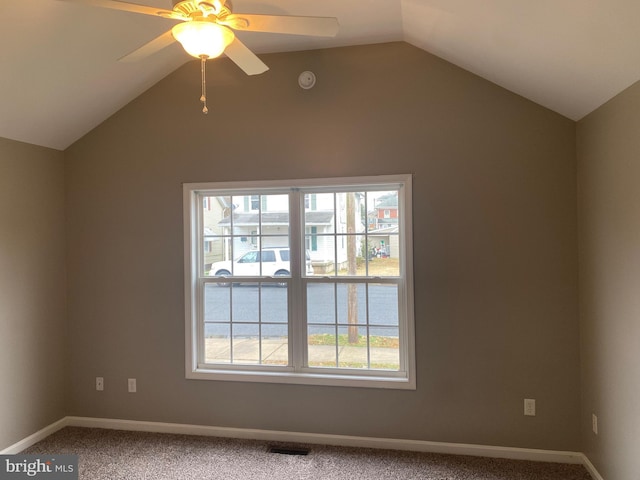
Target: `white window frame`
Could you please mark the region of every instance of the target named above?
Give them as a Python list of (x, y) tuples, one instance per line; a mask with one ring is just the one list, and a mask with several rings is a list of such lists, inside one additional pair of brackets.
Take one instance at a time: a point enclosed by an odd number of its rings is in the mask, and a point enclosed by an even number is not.
[[(186, 378), (190, 379), (323, 385), (376, 388), (416, 389), (412, 232), (412, 175), (390, 175), (385, 176), (266, 181), (207, 183), (189, 183), (183, 185), (184, 227)], [(400, 352), (400, 371), (305, 367), (306, 351), (304, 308), (306, 286), (308, 282), (322, 281), (322, 277), (305, 277), (302, 266), (305, 261), (304, 200), (304, 191), (312, 189), (314, 193), (324, 188), (328, 191), (363, 191), (387, 187), (399, 187), (399, 208), (400, 272), (398, 286)], [(201, 219), (199, 212), (198, 195), (212, 190), (215, 195), (230, 195), (259, 189), (260, 194), (276, 194), (298, 192), (291, 195), (289, 209), (291, 278), (285, 278), (289, 289), (289, 366), (243, 365), (205, 365), (199, 360), (203, 343), (199, 335), (203, 315), (201, 305), (201, 286), (205, 281), (203, 267), (203, 249), (199, 231)], [(349, 277), (339, 276), (339, 283), (349, 283)], [(383, 283), (385, 278), (366, 277)], [(263, 277), (259, 281), (270, 281)]]

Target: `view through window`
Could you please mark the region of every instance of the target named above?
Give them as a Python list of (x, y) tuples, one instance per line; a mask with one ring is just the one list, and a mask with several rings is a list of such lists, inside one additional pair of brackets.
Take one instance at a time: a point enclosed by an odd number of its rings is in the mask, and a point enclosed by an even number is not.
[(413, 367), (413, 320), (410, 219), (410, 176), (395, 176), (304, 181), (185, 185), (185, 230), (187, 286), (187, 377), (192, 378), (218, 378), (266, 381), (414, 388)]

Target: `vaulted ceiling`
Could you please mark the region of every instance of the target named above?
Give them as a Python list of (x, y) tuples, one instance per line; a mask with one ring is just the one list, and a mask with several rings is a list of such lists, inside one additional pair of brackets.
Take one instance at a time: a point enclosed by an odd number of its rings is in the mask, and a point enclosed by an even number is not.
[[(237, 36), (256, 53), (280, 52), (404, 40), (576, 121), (640, 79), (640, 2), (633, 0), (325, 0), (270, 0), (264, 1), (234, 0), (234, 12), (289, 15), (332, 16), (339, 18), (340, 30), (336, 38), (326, 38), (241, 32)], [(170, 28), (174, 22), (160, 18), (51, 0), (13, 0), (2, 3), (0, 38), (0, 136), (57, 149), (64, 149), (145, 90), (190, 59), (177, 43), (138, 63), (122, 63), (117, 60)], [(172, 0), (128, 0), (137, 3), (172, 9)]]

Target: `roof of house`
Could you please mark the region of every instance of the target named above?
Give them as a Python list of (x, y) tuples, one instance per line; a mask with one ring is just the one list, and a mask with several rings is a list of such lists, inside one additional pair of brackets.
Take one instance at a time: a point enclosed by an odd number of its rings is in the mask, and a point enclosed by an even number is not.
[(394, 234), (399, 234), (399, 226), (396, 224), (393, 225), (387, 225), (374, 229), (368, 231), (368, 236), (376, 236)]
[(375, 208), (390, 207), (398, 207), (398, 198), (397, 194), (390, 194), (379, 197), (374, 204)]
[[(305, 213), (305, 223), (308, 225), (331, 225), (333, 220), (333, 212), (327, 211), (309, 211)], [(263, 226), (285, 225), (289, 226), (289, 216), (288, 212), (263, 212), (261, 222)], [(257, 226), (260, 220), (260, 215), (257, 213), (234, 213), (233, 218), (233, 226)], [(230, 225), (231, 217), (226, 217), (217, 224), (223, 226)]]

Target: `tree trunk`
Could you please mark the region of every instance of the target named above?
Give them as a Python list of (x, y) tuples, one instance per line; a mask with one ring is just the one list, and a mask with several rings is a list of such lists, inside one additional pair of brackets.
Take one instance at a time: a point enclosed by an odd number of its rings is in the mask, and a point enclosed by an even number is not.
[[(355, 193), (349, 191), (346, 195), (347, 233), (347, 250), (348, 276), (354, 276), (357, 274), (356, 247), (356, 204)], [(357, 284), (348, 284), (348, 342), (353, 344), (358, 342), (358, 309)]]

